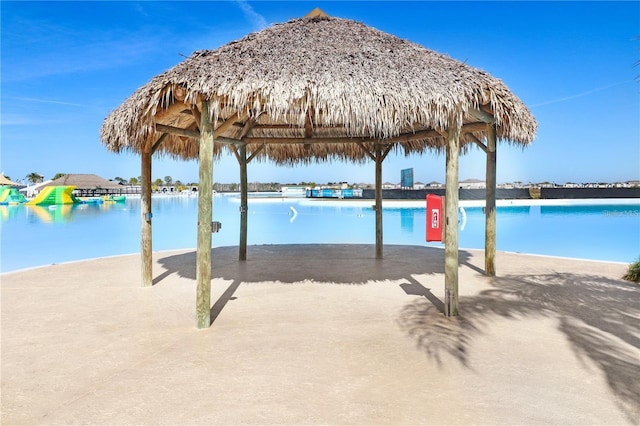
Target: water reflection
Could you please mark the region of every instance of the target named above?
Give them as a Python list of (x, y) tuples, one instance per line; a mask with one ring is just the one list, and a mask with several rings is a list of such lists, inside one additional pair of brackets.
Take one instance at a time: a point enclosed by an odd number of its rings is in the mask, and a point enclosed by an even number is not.
[(8, 224), (12, 222), (25, 220), (28, 223), (44, 223), (48, 224), (72, 222), (77, 216), (89, 216), (98, 215), (108, 210), (123, 209), (125, 205), (118, 203), (85, 203), (81, 204), (40, 205), (28, 205), (24, 204), (16, 205), (0, 205), (0, 222), (4, 224)]
[(413, 233), (414, 229), (414, 221), (415, 209), (400, 209), (401, 221), (401, 231), (409, 233)]
[(0, 205), (0, 219), (2, 222), (7, 221), (13, 218), (18, 214), (18, 209), (16, 209), (22, 206), (14, 205)]
[(52, 205), (48, 206), (28, 205), (24, 207), (29, 210), (28, 211), (32, 213), (43, 223), (56, 223), (67, 222), (71, 220), (71, 214), (74, 205), (70, 204), (66, 204), (64, 205)]

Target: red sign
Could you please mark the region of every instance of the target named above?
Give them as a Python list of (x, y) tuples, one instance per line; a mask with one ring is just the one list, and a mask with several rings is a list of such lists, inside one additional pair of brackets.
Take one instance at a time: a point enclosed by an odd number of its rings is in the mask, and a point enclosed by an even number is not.
[(427, 208), (426, 209), (426, 242), (438, 241), (442, 241), (443, 229), (443, 220), (442, 197), (431, 194), (427, 194), (426, 199)]

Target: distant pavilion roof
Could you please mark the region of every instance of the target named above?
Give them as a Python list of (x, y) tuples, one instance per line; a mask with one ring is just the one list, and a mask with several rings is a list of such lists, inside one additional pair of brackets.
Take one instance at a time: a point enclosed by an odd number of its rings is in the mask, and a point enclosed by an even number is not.
[(105, 179), (94, 174), (67, 174), (59, 178), (51, 181), (43, 186), (76, 186), (79, 190), (98, 189), (120, 189), (123, 187), (117, 183)]
[(25, 186), (25, 185), (15, 182), (12, 181), (5, 176), (4, 173), (1, 173), (0, 176), (0, 185), (11, 186), (17, 187), (20, 186)]

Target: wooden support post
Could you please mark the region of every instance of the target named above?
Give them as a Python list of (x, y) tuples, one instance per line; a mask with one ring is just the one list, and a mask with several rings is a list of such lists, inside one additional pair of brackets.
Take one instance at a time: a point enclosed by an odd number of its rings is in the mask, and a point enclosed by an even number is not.
[(213, 156), (214, 140), (208, 101), (202, 101), (199, 145), (199, 189), (197, 235), (197, 253), (196, 276), (197, 285), (196, 306), (196, 324), (199, 329), (210, 327), (210, 312), (211, 306), (210, 302), (211, 288), (211, 263), (213, 196)]
[(240, 166), (240, 185), (241, 189), (240, 212), (240, 230), (239, 253), (239, 261), (246, 261), (247, 257), (247, 243), (248, 221), (248, 188), (247, 165), (247, 157), (246, 144), (242, 142), (239, 146), (239, 152), (238, 159)]
[(381, 144), (376, 143), (375, 146), (375, 212), (376, 234), (376, 259), (383, 259), (383, 245), (382, 196), (382, 163), (384, 159)]
[(485, 218), (485, 275), (490, 276), (495, 276), (496, 232), (496, 157), (497, 144), (495, 124), (488, 124), (487, 139), (486, 162), (486, 195)]
[(142, 286), (147, 287), (152, 286), (153, 282), (152, 261), (152, 212), (151, 189), (152, 150), (150, 143), (147, 143), (144, 148), (141, 154), (141, 247), (141, 258)]
[(458, 316), (458, 269), (459, 265), (458, 252), (458, 218), (459, 184), (459, 142), (460, 128), (451, 126), (448, 130), (448, 135), (446, 149), (446, 163), (445, 220), (445, 316)]

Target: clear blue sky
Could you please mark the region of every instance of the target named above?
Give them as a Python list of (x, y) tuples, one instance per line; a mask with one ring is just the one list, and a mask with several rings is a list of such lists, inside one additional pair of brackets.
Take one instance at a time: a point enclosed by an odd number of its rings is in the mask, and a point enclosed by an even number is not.
[[(530, 107), (539, 124), (537, 139), (525, 150), (501, 144), (498, 151), (498, 182), (578, 182), (639, 180), (640, 172), (640, 66), (633, 65), (640, 59), (640, 2), (248, 2), (13, 2), (1, 1), (1, 170), (16, 181), (35, 171), (48, 179), (57, 173), (94, 173), (106, 178), (140, 176), (140, 160), (135, 154), (114, 154), (107, 151), (98, 138), (102, 120), (127, 97), (154, 76), (180, 62), (195, 50), (215, 48), (270, 25), (302, 16), (317, 6), (330, 15), (355, 20), (458, 59), (498, 77)], [(285, 167), (265, 163), (249, 164), (249, 180), (268, 182), (331, 181), (374, 182), (374, 164), (356, 166), (339, 162), (328, 165)], [(413, 167), (416, 182), (444, 181), (445, 158), (431, 154), (406, 158), (401, 154), (384, 161), (383, 181), (400, 182), (400, 169)], [(198, 163), (153, 159), (153, 179), (168, 176), (186, 183), (197, 181)], [(476, 150), (462, 157), (460, 179), (484, 178), (484, 154)], [(214, 164), (214, 179), (218, 182), (239, 182), (239, 170), (235, 158), (229, 155)]]

